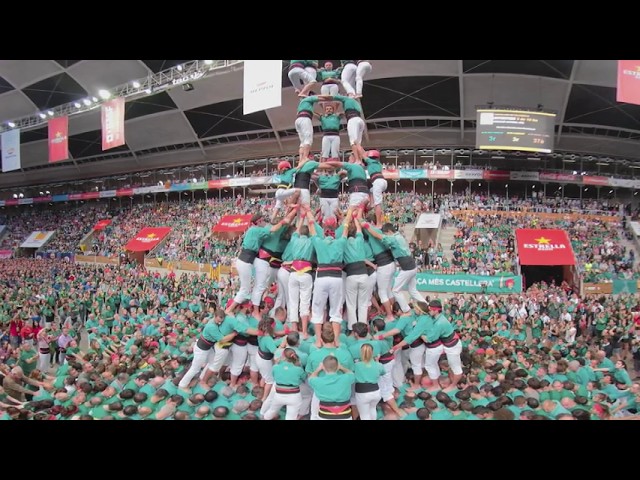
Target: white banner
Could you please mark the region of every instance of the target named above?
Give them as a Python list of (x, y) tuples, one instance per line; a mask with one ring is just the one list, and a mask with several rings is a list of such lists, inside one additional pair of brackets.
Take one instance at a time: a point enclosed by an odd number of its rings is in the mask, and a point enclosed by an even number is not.
[(479, 180), (483, 180), (483, 170), (477, 169), (473, 169), (469, 170), (454, 170), (454, 179)]
[(1, 144), (2, 152), (2, 172), (7, 172), (21, 169), (20, 148), (20, 129), (15, 129), (2, 133), (1, 138), (2, 146)]
[(415, 229), (438, 229), (440, 226), (441, 218), (441, 214), (426, 213), (422, 213), (416, 222)]
[(22, 248), (38, 248), (44, 245), (51, 237), (56, 231), (34, 231), (21, 245)]
[(100, 191), (99, 194), (99, 198), (111, 198), (116, 196), (116, 190), (108, 190), (106, 191)]
[(531, 171), (510, 171), (510, 180), (535, 181), (539, 181), (539, 172)]
[(633, 232), (636, 237), (640, 238), (640, 222), (634, 221), (630, 221), (629, 224)]
[(33, 198), (23, 198), (18, 200), (18, 204), (21, 205), (28, 205), (33, 204)]
[(282, 106), (282, 60), (244, 60), (244, 84), (243, 107), (243, 114), (246, 115), (271, 108)]
[(609, 178), (609, 185), (614, 187), (633, 188), (640, 188), (640, 181), (637, 180), (627, 179)]
[(237, 178), (233, 178), (229, 179), (229, 186), (234, 187), (243, 186), (247, 186), (251, 184), (251, 177), (239, 177)]

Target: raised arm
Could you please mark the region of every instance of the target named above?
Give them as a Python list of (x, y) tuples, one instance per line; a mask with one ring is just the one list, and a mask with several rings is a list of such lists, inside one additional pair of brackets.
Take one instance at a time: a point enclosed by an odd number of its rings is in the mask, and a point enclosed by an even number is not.
[(312, 210), (306, 210), (306, 215), (308, 222), (309, 231), (312, 237), (316, 235), (315, 220), (311, 211)]

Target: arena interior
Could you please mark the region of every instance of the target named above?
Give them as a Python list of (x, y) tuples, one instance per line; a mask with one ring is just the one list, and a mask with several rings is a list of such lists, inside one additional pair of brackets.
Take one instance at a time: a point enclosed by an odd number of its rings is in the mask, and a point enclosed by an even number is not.
[[(640, 61), (590, 60), (267, 60), (277, 75), (266, 78), (267, 64), (238, 60), (0, 60), (0, 125), (3, 172), (0, 179), (0, 420), (636, 420), (640, 398), (640, 295), (638, 196), (640, 189), (640, 109), (623, 90), (640, 81)], [(275, 92), (280, 105), (247, 113), (248, 99)], [(248, 86), (249, 62), (258, 79)]]

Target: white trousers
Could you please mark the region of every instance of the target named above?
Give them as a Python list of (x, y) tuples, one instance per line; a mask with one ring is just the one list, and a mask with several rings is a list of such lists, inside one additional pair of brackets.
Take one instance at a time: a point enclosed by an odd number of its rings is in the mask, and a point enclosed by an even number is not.
[(378, 294), (382, 303), (386, 302), (393, 298), (392, 285), (394, 273), (396, 268), (394, 262), (386, 265), (377, 267), (376, 271)]
[(309, 315), (310, 311), (311, 299), (313, 287), (313, 280), (311, 274), (307, 273), (303, 273), (291, 272), (289, 276), (288, 289), (288, 302), (287, 304), (290, 323), (294, 323), (299, 322), (300, 317)]
[(406, 350), (400, 350), (396, 351), (392, 369), (392, 382), (394, 387), (399, 389), (405, 382), (406, 365), (408, 357), (408, 349)]
[(368, 62), (364, 61), (358, 64), (356, 70), (356, 95), (362, 95), (364, 77), (370, 73), (372, 69), (372, 65)]
[(269, 360), (263, 359), (258, 353), (255, 358), (258, 371), (266, 384), (271, 384), (271, 386), (274, 382), (272, 373), (273, 367), (273, 360)]
[(454, 375), (460, 375), (463, 373), (462, 366), (461, 357), (460, 357), (462, 350), (462, 342), (459, 340), (453, 347), (449, 347), (443, 346), (444, 352), (446, 354), (447, 360), (449, 367)]
[(301, 393), (283, 394), (277, 393), (275, 392), (276, 388), (274, 387), (271, 391), (269, 397), (272, 397), (270, 402), (269, 409), (263, 416), (265, 420), (270, 420), (278, 417), (281, 408), (286, 406), (285, 420), (297, 420), (303, 402)]
[(439, 365), (439, 360), (441, 355), (444, 351), (444, 347), (440, 344), (438, 347), (432, 348), (425, 348), (425, 367), (427, 371), (428, 375), (431, 380), (437, 380), (440, 378), (441, 372)]
[(411, 298), (417, 301), (424, 301), (424, 297), (417, 291), (417, 280), (416, 282), (417, 269), (409, 270), (400, 270), (395, 280), (392, 291), (395, 299), (398, 303), (402, 311), (406, 313), (410, 311), (410, 307), (403, 294), (403, 290), (407, 290)]
[(44, 353), (39, 353), (39, 355), (36, 368), (43, 373), (47, 374), (50, 368), (51, 364), (51, 353), (43, 354)]
[(369, 196), (367, 193), (363, 192), (351, 192), (353, 193), (349, 193), (349, 207), (357, 207), (364, 204), (369, 200)]
[(231, 375), (235, 376), (239, 376), (242, 372), (244, 366), (246, 362), (248, 353), (247, 346), (243, 346), (232, 344), (230, 348), (231, 358), (231, 362), (229, 366), (229, 370)]
[(306, 189), (300, 188), (300, 203), (306, 205), (306, 206), (310, 206), (310, 193), (309, 189)]
[(417, 347), (409, 349), (409, 357), (411, 365), (414, 375), (422, 375), (425, 364), (425, 351), (426, 347), (424, 343), (422, 343)]
[(258, 353), (258, 346), (250, 344), (247, 344), (247, 358), (246, 365), (247, 363), (251, 372), (259, 372), (259, 368), (257, 364)]
[(340, 85), (331, 83), (329, 84), (323, 84), (321, 87), (321, 95), (329, 95), (331, 96), (338, 95), (339, 91), (339, 86)]
[(370, 299), (367, 295), (368, 291), (367, 285), (369, 278), (366, 274), (355, 275), (347, 276), (345, 281), (346, 297), (348, 327), (351, 331), (355, 322), (360, 322), (368, 324), (367, 312)]
[(320, 206), (323, 219), (337, 216), (336, 215), (336, 211), (339, 207), (339, 202), (338, 198), (324, 198), (320, 197)]
[(178, 386), (181, 388), (185, 388), (189, 385), (191, 381), (203, 368), (207, 363), (209, 354), (211, 350), (203, 350), (196, 345), (194, 345), (193, 350), (193, 359), (191, 365), (189, 369), (180, 381)]
[(356, 145), (360, 145), (362, 141), (362, 136), (364, 131), (365, 125), (364, 120), (360, 117), (353, 117), (348, 120), (347, 125), (347, 130), (350, 143), (351, 146)]
[(314, 324), (322, 324), (324, 320), (324, 311), (328, 299), (329, 302), (329, 313), (330, 321), (338, 323), (342, 322), (342, 306), (344, 302), (343, 291), (343, 284), (342, 277), (317, 277), (314, 284), (311, 322)]
[(383, 364), (386, 373), (379, 378), (378, 383), (380, 391), (381, 399), (386, 402), (394, 398), (394, 389), (392, 375), (396, 360), (394, 359), (387, 363)]
[(295, 121), (295, 127), (300, 139), (300, 146), (311, 146), (313, 142), (313, 127), (312, 120), (307, 117), (297, 117)]
[(214, 372), (219, 372), (229, 356), (230, 348), (223, 348), (215, 344), (214, 345), (209, 352), (207, 367), (208, 370)]
[(355, 399), (359, 414), (361, 420), (377, 420), (377, 405), (381, 399), (381, 394), (379, 389), (371, 392), (361, 393), (355, 393)]
[(321, 156), (323, 159), (332, 158), (339, 158), (340, 144), (340, 135), (323, 135), (322, 140), (322, 149)]
[(368, 298), (368, 302), (367, 307), (371, 307), (372, 303), (372, 299), (376, 284), (377, 280), (377, 271), (375, 270), (369, 275), (368, 276), (366, 284), (367, 290), (366, 297)]
[(279, 268), (277, 272), (278, 294), (274, 303), (274, 308), (281, 307), (286, 307), (289, 311), (288, 296), (288, 285), (290, 272), (284, 268)]
[(240, 284), (239, 290), (234, 298), (234, 303), (240, 304), (251, 297), (251, 286), (253, 274), (253, 265), (245, 262), (237, 258), (235, 264), (238, 273)]
[(255, 279), (251, 297), (251, 301), (253, 305), (259, 306), (263, 295), (270, 285), (271, 273), (271, 268), (268, 262), (264, 259), (256, 258), (254, 261), (255, 275)]
[(382, 178), (377, 178), (372, 185), (371, 191), (373, 199), (373, 206), (382, 205), (383, 201), (383, 194), (387, 189), (388, 185), (386, 179)]
[(304, 86), (311, 82), (315, 81), (315, 73), (313, 77), (312, 74), (304, 69), (300, 67), (295, 67), (288, 72), (288, 76), (294, 88), (299, 91)]
[(357, 68), (356, 64), (350, 63), (345, 65), (343, 69), (341, 74), (341, 78), (342, 84), (347, 94), (355, 95), (355, 88), (356, 74)]
[(297, 189), (291, 188), (288, 189), (280, 188), (276, 190), (275, 195), (276, 202), (275, 207), (276, 211), (281, 210), (284, 205), (286, 199), (292, 196), (296, 193)]

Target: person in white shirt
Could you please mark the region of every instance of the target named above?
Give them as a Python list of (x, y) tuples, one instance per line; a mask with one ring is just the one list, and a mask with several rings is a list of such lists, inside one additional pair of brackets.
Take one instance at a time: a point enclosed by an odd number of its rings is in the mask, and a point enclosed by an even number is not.
[(575, 342), (577, 331), (576, 327), (572, 321), (568, 321), (567, 329), (565, 333), (565, 341), (567, 344), (571, 344)]

